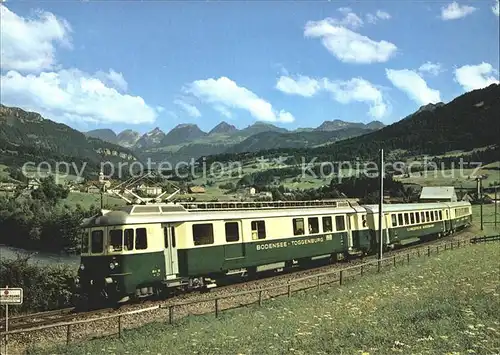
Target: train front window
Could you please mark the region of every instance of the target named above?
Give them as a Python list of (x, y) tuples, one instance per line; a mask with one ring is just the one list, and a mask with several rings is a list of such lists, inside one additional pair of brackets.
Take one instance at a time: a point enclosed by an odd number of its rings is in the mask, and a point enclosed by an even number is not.
[(103, 251), (103, 244), (104, 238), (103, 231), (101, 230), (93, 230), (91, 234), (91, 253), (95, 254), (102, 253)]
[(125, 229), (124, 232), (124, 250), (129, 250), (129, 251), (134, 249), (134, 230), (132, 229)]
[(86, 232), (82, 234), (81, 252), (82, 253), (88, 253), (89, 251), (89, 234), (90, 233)]
[(142, 250), (147, 249), (147, 235), (146, 228), (137, 228), (136, 231), (135, 250)]
[(122, 251), (123, 247), (123, 231), (121, 230), (111, 230), (109, 233), (109, 245), (110, 251)]

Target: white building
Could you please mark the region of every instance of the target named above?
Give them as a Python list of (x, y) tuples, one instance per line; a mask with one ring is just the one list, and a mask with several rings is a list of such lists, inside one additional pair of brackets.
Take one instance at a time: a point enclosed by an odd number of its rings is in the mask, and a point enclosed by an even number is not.
[(454, 187), (446, 186), (442, 186), (438, 187), (423, 187), (420, 196), (420, 202), (457, 202), (457, 196)]

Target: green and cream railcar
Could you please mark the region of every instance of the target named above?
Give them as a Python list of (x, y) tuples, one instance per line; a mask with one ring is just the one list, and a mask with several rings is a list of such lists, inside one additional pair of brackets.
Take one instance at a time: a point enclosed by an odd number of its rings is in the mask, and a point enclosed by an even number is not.
[[(440, 237), (450, 234), (471, 224), (472, 219), (471, 214), (471, 205), (467, 202), (443, 202), (441, 203), (422, 203), (385, 205), (383, 219), (384, 243), (389, 247), (393, 247), (396, 245), (403, 245), (420, 240), (425, 240), (435, 237)], [(379, 238), (379, 213), (378, 206), (372, 205), (364, 206), (368, 212), (368, 224), (373, 237), (372, 239), (377, 245)]]
[(313, 202), (298, 204), (271, 203), (259, 208), (215, 207), (211, 209), (195, 208), (187, 209), (181, 205), (147, 205), (127, 206), (118, 210), (107, 211), (86, 221), (83, 226), (87, 231), (84, 237), (79, 275), (79, 285), (83, 292), (107, 298), (125, 300), (130, 295), (141, 296), (150, 295), (172, 287), (214, 287), (218, 278), (233, 274), (254, 274), (262, 271), (280, 269), (307, 262), (319, 258), (336, 257), (353, 252), (352, 229), (363, 220), (358, 221), (357, 210), (347, 201), (329, 203), (321, 200), (316, 206)]
[[(111, 211), (106, 211), (85, 221), (82, 226), (86, 231), (82, 241), (81, 265), (79, 271), (78, 286), (81, 294), (93, 298), (103, 298), (114, 301), (126, 301), (130, 296), (141, 297), (159, 293), (178, 287), (185, 289), (214, 287), (219, 280), (229, 275), (254, 275), (262, 271), (282, 269), (308, 263), (313, 260), (330, 258), (334, 260), (351, 255), (375, 252), (378, 246), (378, 206), (361, 206), (351, 201), (300, 201), (292, 202), (198, 204), (191, 206), (178, 204), (132, 205)], [(383, 223), (385, 246), (391, 247), (450, 233), (466, 226), (472, 221), (470, 203), (454, 203), (437, 203), (385, 205)]]

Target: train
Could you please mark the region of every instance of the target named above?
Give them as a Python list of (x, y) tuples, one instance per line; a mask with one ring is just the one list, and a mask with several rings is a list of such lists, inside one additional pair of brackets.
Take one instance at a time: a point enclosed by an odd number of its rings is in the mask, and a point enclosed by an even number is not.
[[(129, 205), (110, 210), (102, 210), (99, 214), (84, 220), (81, 225), (83, 232), (81, 248), (81, 262), (76, 280), (77, 293), (80, 300), (94, 304), (108, 303), (117, 305), (151, 296), (167, 297), (173, 292), (199, 290), (210, 290), (229, 277), (246, 278), (258, 277), (262, 272), (278, 272), (324, 259), (330, 263), (376, 253), (380, 244), (379, 205), (360, 205), (356, 200), (341, 200), (252, 202), (166, 203)], [(432, 202), (428, 203), (385, 204), (383, 208), (382, 229), (383, 248), (386, 250), (411, 243), (422, 242), (452, 234), (471, 225), (472, 211), (470, 202)]]

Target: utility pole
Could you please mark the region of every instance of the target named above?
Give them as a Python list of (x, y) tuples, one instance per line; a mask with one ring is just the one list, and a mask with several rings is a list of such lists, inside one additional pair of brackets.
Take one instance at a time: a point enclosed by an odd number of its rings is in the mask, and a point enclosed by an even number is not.
[(384, 193), (383, 186), (385, 171), (384, 166), (384, 162), (383, 149), (381, 149), (380, 152), (380, 166), (379, 170), (380, 188), (379, 214), (379, 260), (381, 260), (383, 256), (383, 201)]
[(477, 180), (477, 188), (478, 198), (480, 201), (480, 229), (482, 232), (483, 228), (483, 208), (482, 189), (482, 176), (478, 176), (476, 180)]
[(494, 192), (495, 190), (494, 195), (495, 204), (494, 211), (494, 227), (496, 230), (497, 226), (497, 207), (498, 203), (497, 196), (497, 185), (495, 185)]

